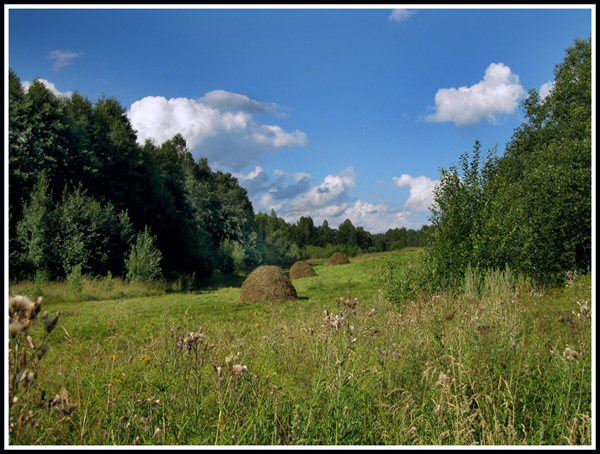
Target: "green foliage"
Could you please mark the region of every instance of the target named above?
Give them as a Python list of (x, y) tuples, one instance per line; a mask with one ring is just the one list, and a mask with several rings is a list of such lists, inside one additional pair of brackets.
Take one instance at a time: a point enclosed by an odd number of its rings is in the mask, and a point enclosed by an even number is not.
[(67, 281), (67, 289), (73, 296), (78, 297), (82, 294), (83, 288), (83, 278), (80, 264), (79, 264), (72, 267), (71, 270), (67, 276), (66, 283)]
[(27, 275), (36, 274), (47, 268), (46, 257), (49, 247), (52, 220), (51, 215), (52, 207), (46, 175), (42, 172), (39, 176), (38, 181), (31, 193), (30, 201), (24, 205), (22, 218), (16, 226), (16, 234), (11, 245), (12, 264), (18, 264), (18, 268)]
[(471, 159), (466, 155), (461, 156), (461, 174), (455, 166), (448, 170), (442, 169), (440, 183), (435, 191), (435, 203), (432, 209), (433, 229), (429, 245), (433, 266), (440, 281), (457, 283), (462, 281), (469, 264), (479, 270), (509, 267), (540, 282), (562, 282), (565, 270), (588, 270), (591, 264), (591, 44), (589, 40), (578, 40), (567, 50), (564, 61), (555, 68), (555, 83), (549, 96), (542, 101), (535, 90), (531, 90), (528, 97), (522, 104), (527, 121), (516, 130), (502, 157), (496, 158), (491, 154), (482, 166), (478, 141)]
[(566, 52), (564, 61), (555, 68), (555, 83), (550, 95), (542, 101), (534, 90), (524, 104), (527, 122), (517, 129), (504, 157), (500, 161), (492, 189), (493, 209), (496, 213), (503, 213), (503, 217), (496, 216), (499, 228), (505, 231), (511, 229), (511, 242), (500, 243), (497, 247), (507, 259), (516, 252), (515, 241), (523, 252), (517, 255), (517, 260), (508, 261), (515, 269), (524, 271), (541, 281), (561, 281), (564, 271), (574, 269), (587, 270), (591, 263), (591, 40), (577, 40)]
[(447, 170), (441, 169), (440, 181), (434, 190), (434, 204), (430, 209), (433, 228), (429, 238), (428, 251), (439, 280), (444, 283), (459, 282), (464, 275), (470, 263), (480, 263), (484, 258), (486, 251), (481, 250), (481, 225), (485, 222), (486, 188), (491, 177), (491, 170), (495, 163), (495, 150), (489, 151), (487, 161), (481, 162), (481, 145), (477, 140), (471, 155), (464, 153), (460, 158), (460, 170), (455, 164)]
[(152, 236), (148, 227), (145, 227), (144, 231), (138, 233), (135, 244), (132, 245), (129, 256), (126, 260), (127, 274), (127, 278), (132, 281), (150, 281), (158, 278), (161, 272), (160, 263), (162, 259), (162, 252), (155, 246), (156, 237)]

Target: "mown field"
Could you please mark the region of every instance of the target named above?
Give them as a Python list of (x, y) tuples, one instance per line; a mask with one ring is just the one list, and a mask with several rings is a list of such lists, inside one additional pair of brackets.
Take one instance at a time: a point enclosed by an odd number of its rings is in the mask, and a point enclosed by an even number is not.
[[(34, 297), (33, 289), (45, 295), (42, 312), (61, 313), (56, 327), (46, 338), (43, 319), (29, 330), (30, 339), (37, 349), (42, 339), (51, 347), (38, 364), (37, 375), (27, 390), (21, 385), (11, 397), (19, 397), (10, 410), (10, 445), (531, 445), (590, 445), (592, 441), (592, 320), (584, 302), (591, 301), (591, 276), (573, 276), (565, 288), (539, 288), (497, 272), (458, 292), (420, 295), (414, 300), (392, 305), (383, 296), (378, 274), (388, 261), (401, 263), (418, 258), (418, 249), (365, 255), (351, 259), (351, 264), (331, 267), (324, 259), (309, 260), (318, 276), (292, 281), (301, 300), (282, 303), (238, 303), (241, 279), (201, 290), (179, 291), (187, 285), (180, 282), (178, 289), (149, 289), (146, 296), (128, 296), (126, 285), (117, 279), (80, 283), (79, 288), (62, 289), (58, 284), (11, 283), (10, 293)], [(23, 334), (11, 339), (10, 346), (26, 353), (30, 344)], [(350, 305), (342, 304), (350, 294)]]

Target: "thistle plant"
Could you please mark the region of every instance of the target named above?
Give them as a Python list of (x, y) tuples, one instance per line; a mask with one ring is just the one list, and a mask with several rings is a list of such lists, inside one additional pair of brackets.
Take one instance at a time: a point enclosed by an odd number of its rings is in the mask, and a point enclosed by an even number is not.
[[(32, 301), (25, 296), (17, 295), (9, 299), (8, 317), (9, 327), (9, 397), (10, 413), (9, 432), (12, 439), (18, 440), (20, 432), (24, 429), (35, 427), (41, 418), (42, 414), (36, 414), (32, 409), (28, 409), (31, 399), (30, 390), (37, 378), (41, 360), (46, 355), (50, 348), (46, 342), (47, 338), (57, 325), (60, 315), (58, 310), (53, 318), (45, 310), (44, 315), (43, 333), (41, 339), (36, 339), (32, 328), (37, 320), (42, 308), (43, 297), (37, 297)], [(58, 413), (67, 418), (79, 405), (69, 401), (67, 389), (63, 389), (53, 399), (46, 401), (46, 392), (42, 390), (38, 408), (54, 409)]]

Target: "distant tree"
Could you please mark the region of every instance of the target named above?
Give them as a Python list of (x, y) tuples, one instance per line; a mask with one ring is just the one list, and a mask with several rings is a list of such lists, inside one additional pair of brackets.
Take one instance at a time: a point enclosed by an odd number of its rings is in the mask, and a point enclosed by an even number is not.
[(372, 235), (361, 226), (357, 226), (355, 230), (356, 241), (359, 248), (366, 251), (372, 246)]
[(356, 235), (356, 230), (350, 219), (346, 219), (338, 228), (337, 243), (341, 245), (351, 246), (350, 247), (358, 245)]
[(335, 244), (337, 240), (336, 236), (337, 230), (330, 228), (328, 221), (324, 219), (321, 225), (317, 228), (318, 232), (317, 233), (319, 242), (316, 246), (324, 247), (330, 244)]

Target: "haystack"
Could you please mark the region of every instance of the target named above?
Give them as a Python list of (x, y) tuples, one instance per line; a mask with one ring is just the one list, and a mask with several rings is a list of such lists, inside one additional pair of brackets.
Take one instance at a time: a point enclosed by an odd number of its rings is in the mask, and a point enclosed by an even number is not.
[(340, 252), (335, 252), (330, 258), (328, 264), (331, 266), (336, 265), (340, 265), (349, 264), (350, 262), (349, 260), (344, 254)]
[(237, 301), (250, 302), (260, 302), (267, 301), (280, 302), (294, 300), (298, 299), (297, 293), (289, 278), (285, 276), (279, 267), (273, 266), (261, 266), (250, 273), (242, 285), (240, 295)]
[(290, 269), (289, 272), (290, 279), (296, 279), (316, 276), (316, 273), (312, 267), (307, 263), (302, 261), (297, 261), (299, 262), (294, 263)]

